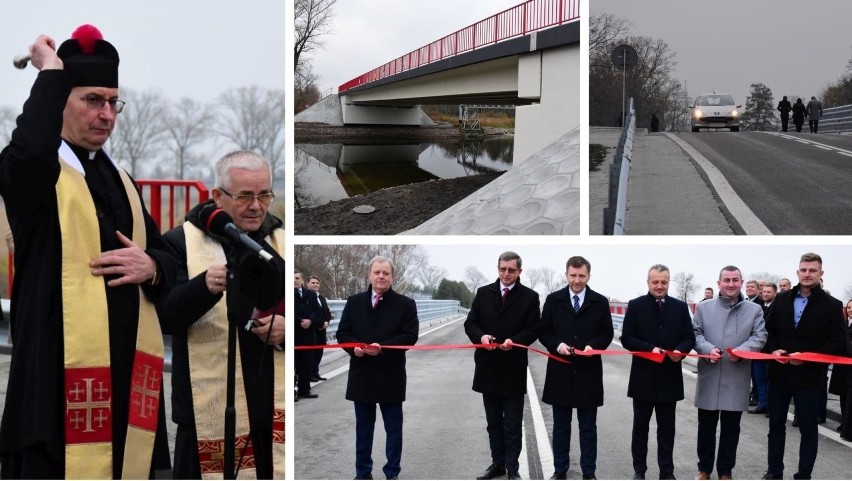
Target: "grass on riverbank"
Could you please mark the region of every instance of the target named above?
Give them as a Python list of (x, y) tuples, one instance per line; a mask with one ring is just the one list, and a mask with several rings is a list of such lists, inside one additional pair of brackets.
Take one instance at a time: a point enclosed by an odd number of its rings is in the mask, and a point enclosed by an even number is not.
[[(498, 111), (480, 111), (480, 124), (482, 127), (505, 128), (509, 128), (514, 129), (515, 121), (513, 117), (509, 117), (506, 112)], [(425, 106), (421, 108), (434, 122), (446, 122), (456, 125), (460, 122), (457, 114), (447, 114)]]

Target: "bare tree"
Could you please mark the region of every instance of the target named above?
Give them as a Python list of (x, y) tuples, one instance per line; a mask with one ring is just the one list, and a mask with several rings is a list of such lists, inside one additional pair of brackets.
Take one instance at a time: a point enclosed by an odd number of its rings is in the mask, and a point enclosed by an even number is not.
[(605, 45), (613, 43), (617, 39), (626, 35), (631, 27), (631, 22), (625, 18), (609, 13), (591, 15), (589, 26), (589, 50), (593, 51)]
[(201, 164), (205, 159), (205, 155), (195, 150), (208, 138), (213, 117), (210, 107), (190, 98), (184, 97), (171, 108), (165, 119), (165, 126), (169, 139), (168, 143), (175, 163), (174, 175), (179, 179), (185, 179), (187, 168)]
[(848, 300), (852, 300), (852, 285), (847, 285), (844, 290), (844, 298), (848, 303)]
[(294, 59), (295, 68), (298, 69), (302, 59), (301, 55), (315, 50), (323, 46), (322, 36), (332, 33), (333, 8), (338, 0), (295, 0)]
[(566, 286), (567, 282), (564, 275), (557, 273), (555, 269), (549, 268), (543, 268), (544, 273), (543, 280), (545, 290), (547, 293), (551, 293)]
[(428, 266), (421, 268), (418, 273), (418, 279), (421, 283), (424, 291), (430, 294), (434, 293), (443, 278), (446, 278), (448, 274), (446, 268), (438, 266), (428, 265)]
[(782, 276), (776, 274), (772, 274), (767, 272), (760, 272), (758, 273), (754, 273), (749, 275), (748, 279), (762, 280), (776, 284), (776, 287)]
[(677, 287), (676, 292), (677, 298), (682, 300), (685, 302), (689, 302), (692, 295), (699, 287), (694, 278), (694, 274), (679, 272), (673, 276), (672, 281)]
[(271, 164), (273, 177), (280, 171), (284, 161), (284, 133), (285, 107), (283, 90), (267, 90), (253, 85), (225, 92), (220, 97), (222, 113), (217, 117), (217, 127), (219, 134), (238, 149), (256, 151), (265, 157)]
[(527, 275), (525, 285), (531, 289), (535, 290), (536, 286), (544, 283), (544, 276), (546, 275), (544, 271), (545, 268), (531, 268), (526, 270)]
[(111, 155), (115, 160), (128, 167), (131, 175), (143, 174), (138, 170), (144, 161), (156, 158), (162, 149), (163, 141), (166, 132), (164, 119), (168, 103), (159, 91), (153, 90), (139, 92), (126, 88), (122, 88), (122, 98), (128, 103), (117, 119), (115, 129), (112, 134), (109, 141)]
[(487, 278), (479, 269), (473, 266), (467, 266), (465, 270), (465, 282), (471, 292), (475, 293), (480, 286), (484, 285)]
[(16, 126), (16, 118), (17, 114), (16, 110), (11, 107), (3, 106), (0, 109), (0, 145), (0, 149), (1, 149), (10, 143), (12, 132)]

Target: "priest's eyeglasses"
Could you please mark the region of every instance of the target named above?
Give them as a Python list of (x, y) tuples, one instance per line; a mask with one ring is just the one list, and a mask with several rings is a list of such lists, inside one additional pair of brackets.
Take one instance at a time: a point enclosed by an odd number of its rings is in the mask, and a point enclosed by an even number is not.
[(88, 109), (99, 111), (103, 109), (104, 105), (108, 103), (111, 110), (117, 114), (121, 113), (126, 103), (125, 101), (115, 98), (107, 99), (99, 95), (90, 94), (80, 98), (85, 101)]
[(245, 194), (234, 195), (228, 192), (224, 189), (220, 187), (219, 190), (236, 202), (238, 206), (242, 206), (242, 207), (250, 205), (256, 200), (262, 205), (266, 206), (270, 204), (275, 197), (273, 192), (262, 193), (257, 195)]

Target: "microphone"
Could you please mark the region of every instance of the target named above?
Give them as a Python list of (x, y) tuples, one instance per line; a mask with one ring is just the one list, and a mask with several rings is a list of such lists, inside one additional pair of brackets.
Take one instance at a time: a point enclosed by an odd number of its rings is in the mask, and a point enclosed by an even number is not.
[(18, 55), (13, 58), (13, 64), (15, 68), (20, 69), (25, 69), (32, 58), (28, 55)]
[(256, 254), (262, 259), (268, 262), (272, 262), (273, 256), (263, 249), (258, 243), (253, 240), (244, 232), (234, 225), (232, 217), (227, 213), (213, 204), (203, 208), (199, 215), (200, 222), (209, 233), (228, 238), (234, 244), (240, 245)]

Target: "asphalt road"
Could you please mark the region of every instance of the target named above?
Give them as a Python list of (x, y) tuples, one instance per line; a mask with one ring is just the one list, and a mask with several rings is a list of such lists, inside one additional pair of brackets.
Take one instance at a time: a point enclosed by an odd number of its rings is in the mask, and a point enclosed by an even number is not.
[(677, 136), (687, 142), (715, 166), (732, 186), (735, 192), (773, 234), (852, 235), (852, 222), (847, 222), (852, 204), (852, 196), (848, 195), (849, 181), (852, 177), (852, 135), (767, 132), (736, 132), (681, 133)]
[[(404, 410), (404, 441), (401, 479), (474, 479), (490, 462), (481, 396), (472, 391), (473, 355), (469, 350), (452, 351), (412, 351), (408, 353), (408, 390)], [(347, 375), (348, 358), (329, 351), (321, 371), (330, 380), (313, 385), (319, 399), (302, 399), (294, 405), (295, 413), (288, 418), (294, 422), (294, 479), (351, 479), (354, 475), (354, 415), (352, 404), (344, 398)], [(597, 477), (601, 479), (631, 479), (633, 474), (630, 452), (632, 409), (626, 390), (630, 361), (629, 356), (609, 356), (604, 359), (605, 405), (598, 411), (598, 448)], [(550, 448), (551, 409), (538, 401), (544, 382), (546, 359), (531, 353), (529, 383), (533, 387), (526, 402), (524, 451), (521, 457), (521, 474), (526, 479), (546, 479), (553, 472)], [(692, 404), (695, 382), (691, 366), (684, 364), (686, 399), (678, 404), (675, 452), (675, 475), (682, 479), (692, 478), (696, 472), (696, 410)], [(744, 413), (734, 477), (742, 479), (759, 479), (766, 467), (766, 437), (768, 420), (763, 416)], [(820, 428), (819, 453), (813, 479), (852, 479), (852, 463), (848, 462), (852, 443), (843, 442), (834, 430), (837, 423), (831, 420)], [(468, 342), (460, 320), (423, 332), (419, 344), (452, 344)], [(786, 449), (787, 479), (796, 471), (799, 438), (797, 429), (789, 428)], [(381, 467), (384, 462), (384, 435), (379, 415), (373, 449), (374, 477), (382, 479)], [(572, 435), (570, 479), (580, 479), (576, 420)], [(657, 477), (654, 421), (651, 422), (648, 479)], [(837, 405), (836, 397), (831, 396), (830, 407)]]

